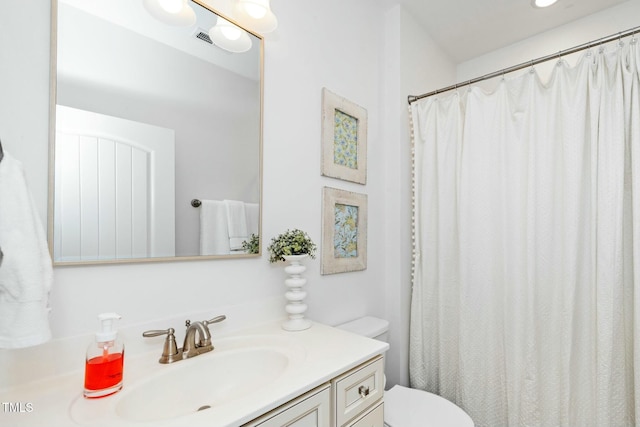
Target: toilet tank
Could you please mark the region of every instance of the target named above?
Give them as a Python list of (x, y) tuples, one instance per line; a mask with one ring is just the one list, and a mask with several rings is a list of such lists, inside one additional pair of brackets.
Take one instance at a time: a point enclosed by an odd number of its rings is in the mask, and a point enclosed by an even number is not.
[(370, 316), (366, 316), (335, 326), (338, 328), (360, 335), (379, 340), (384, 342), (388, 342), (388, 336), (389, 322), (386, 320)]

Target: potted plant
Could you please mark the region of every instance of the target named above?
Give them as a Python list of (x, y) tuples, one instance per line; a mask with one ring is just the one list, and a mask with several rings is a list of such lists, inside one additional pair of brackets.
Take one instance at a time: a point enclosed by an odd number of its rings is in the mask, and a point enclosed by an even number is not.
[(282, 324), (282, 328), (288, 331), (299, 331), (307, 329), (311, 327), (312, 323), (303, 316), (308, 306), (303, 302), (306, 294), (302, 289), (307, 280), (301, 275), (307, 268), (302, 264), (302, 260), (307, 257), (314, 258), (317, 247), (308, 234), (298, 229), (293, 229), (285, 232), (272, 239), (270, 244), (267, 249), (270, 253), (270, 262), (275, 263), (279, 261), (289, 261), (284, 270), (290, 276), (284, 281), (288, 289), (285, 293), (285, 297), (288, 302), (285, 308), (289, 318)]
[(272, 239), (270, 244), (267, 249), (270, 253), (270, 262), (273, 263), (280, 261), (286, 261), (285, 257), (296, 255), (307, 255), (314, 260), (317, 248), (315, 244), (311, 239), (307, 233), (298, 229), (293, 229), (285, 232)]
[(242, 242), (242, 248), (249, 254), (258, 254), (259, 252), (259, 236), (256, 234), (252, 233), (249, 239)]

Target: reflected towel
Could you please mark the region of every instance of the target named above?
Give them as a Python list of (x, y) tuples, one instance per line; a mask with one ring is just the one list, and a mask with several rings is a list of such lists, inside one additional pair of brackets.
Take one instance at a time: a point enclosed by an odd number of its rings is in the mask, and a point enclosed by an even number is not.
[(245, 203), (241, 201), (229, 200), (224, 200), (226, 208), (228, 225), (229, 241), (229, 246), (232, 251), (242, 250), (242, 242), (247, 241), (249, 236), (247, 229), (247, 219), (245, 209)]
[(200, 209), (200, 255), (226, 255), (230, 253), (227, 213), (226, 204), (221, 201), (209, 200), (203, 200)]
[(51, 338), (49, 322), (49, 294), (53, 276), (51, 259), (49, 253), (44, 230), (31, 195), (28, 189), (22, 164), (6, 152), (0, 164), (0, 246), (4, 255), (0, 267), (0, 348), (17, 348), (37, 345), (47, 341)]

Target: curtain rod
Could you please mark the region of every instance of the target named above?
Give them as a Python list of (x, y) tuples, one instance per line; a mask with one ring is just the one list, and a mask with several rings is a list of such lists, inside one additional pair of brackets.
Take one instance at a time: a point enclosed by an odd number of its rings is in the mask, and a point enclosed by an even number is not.
[(408, 101), (409, 105), (418, 100), (462, 87), (493, 78), (529, 67), (532, 67), (541, 63), (551, 60), (555, 58), (559, 59), (564, 55), (572, 54), (592, 47), (595, 45), (601, 45), (612, 41), (619, 40), (630, 35), (635, 36), (635, 32), (640, 32), (640, 25), (628, 30), (614, 34), (582, 44), (566, 50), (562, 50), (557, 53), (542, 57), (494, 72), (460, 83), (442, 88), (434, 91), (419, 95), (408, 95)]

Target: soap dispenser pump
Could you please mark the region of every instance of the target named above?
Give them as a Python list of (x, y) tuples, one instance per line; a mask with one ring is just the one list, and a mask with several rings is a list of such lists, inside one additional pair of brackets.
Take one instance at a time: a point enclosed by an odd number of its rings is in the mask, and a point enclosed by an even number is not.
[(106, 396), (114, 393), (118, 391), (122, 388), (124, 353), (124, 346), (117, 338), (117, 332), (114, 327), (114, 321), (122, 317), (115, 313), (103, 313), (98, 316), (101, 329), (95, 334), (95, 342), (89, 345), (86, 355), (85, 373), (84, 394), (85, 398), (94, 398)]

